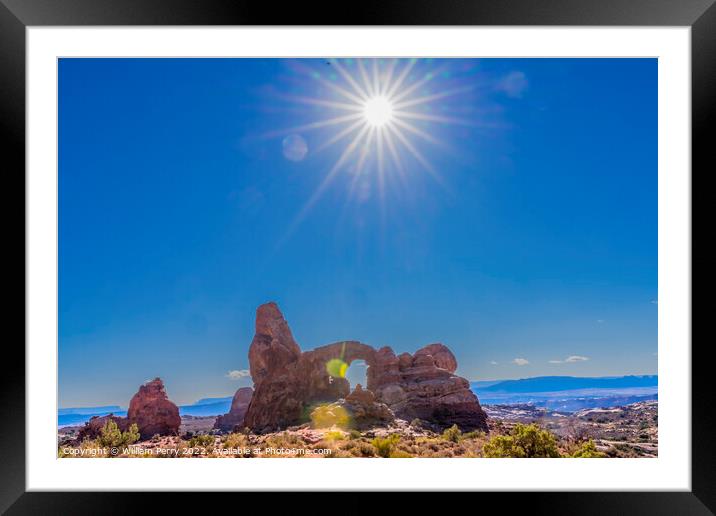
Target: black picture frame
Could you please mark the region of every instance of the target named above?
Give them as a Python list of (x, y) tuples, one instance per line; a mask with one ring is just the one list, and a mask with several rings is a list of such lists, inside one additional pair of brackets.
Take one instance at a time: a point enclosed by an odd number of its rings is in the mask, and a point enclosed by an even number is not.
[[(22, 196), (25, 203), (25, 29), (30, 26), (99, 25), (526, 25), (597, 26), (691, 26), (692, 120), (692, 185), (696, 170), (705, 175), (716, 170), (712, 141), (708, 129), (716, 120), (716, 7), (713, 0), (499, 0), (411, 0), (363, 0), (350, 5), (288, 2), (278, 5), (242, 0), (0, 0), (0, 121), (5, 179), (19, 182), (16, 189), (7, 189), (6, 199)], [(502, 497), (494, 502), (535, 513), (566, 514), (712, 514), (716, 509), (716, 467), (714, 449), (714, 411), (709, 408), (713, 391), (707, 356), (709, 343), (692, 339), (692, 492), (534, 493), (478, 494), (482, 497)], [(0, 431), (4, 447), (0, 460), (0, 510), (12, 514), (106, 514), (138, 512), (147, 505), (149, 493), (92, 493), (26, 492), (25, 437), (25, 353), (19, 343), (5, 341), (0, 408)], [(188, 507), (186, 494), (163, 494), (162, 506), (165, 512)], [(6, 221), (15, 220), (20, 210), (5, 203)], [(694, 190), (692, 201), (707, 190)], [(225, 500), (236, 495), (212, 493)], [(27, 258), (23, 249), (23, 266)]]

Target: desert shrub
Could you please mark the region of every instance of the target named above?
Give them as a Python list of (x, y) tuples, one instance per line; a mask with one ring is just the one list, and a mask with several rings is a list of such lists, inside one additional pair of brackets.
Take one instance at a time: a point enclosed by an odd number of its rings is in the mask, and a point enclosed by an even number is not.
[(571, 457), (576, 458), (602, 458), (607, 455), (597, 450), (594, 443), (591, 439), (585, 442), (584, 442), (572, 453)]
[(445, 430), (442, 435), (442, 438), (448, 441), (458, 443), (462, 434), (462, 433), (457, 425), (453, 425), (453, 426)]
[(110, 419), (105, 424), (101, 431), (100, 435), (97, 439), (97, 444), (101, 447), (120, 447), (130, 445), (138, 441), (140, 437), (137, 425), (133, 422), (127, 430), (123, 432), (119, 429), (117, 423)]
[(392, 458), (409, 458), (413, 457), (411, 454), (404, 450), (394, 450), (390, 453), (389, 457)]
[(349, 438), (353, 440), (358, 439), (359, 439), (363, 436), (362, 435), (359, 431), (355, 430), (351, 430), (349, 433)]
[(292, 448), (303, 447), (305, 444), (304, 440), (298, 435), (284, 432), (283, 432), (269, 436), (265, 441), (266, 447), (279, 448)]
[(137, 424), (134, 423), (130, 425), (127, 431), (123, 432), (123, 440), (126, 445), (132, 444), (140, 440), (140, 435)]
[(80, 444), (79, 449), (91, 452), (88, 454), (80, 455), (83, 457), (101, 457), (105, 456), (105, 446), (100, 444), (99, 439), (94, 440), (84, 439)]
[(634, 449), (627, 444), (614, 444), (607, 452), (607, 454), (612, 457), (624, 457), (631, 458), (637, 456)]
[(399, 442), (401, 437), (397, 434), (392, 434), (384, 438), (374, 438), (371, 442), (377, 453), (381, 457), (386, 458), (390, 457), (391, 453)]
[(445, 440), (451, 442), (456, 443), (460, 442), (464, 440), (475, 439), (480, 438), (485, 436), (484, 432), (477, 430), (469, 432), (463, 433), (456, 424), (452, 426), (443, 432), (441, 437)]
[(247, 436), (243, 434), (239, 433), (230, 433), (226, 438), (223, 445), (227, 448), (245, 448), (249, 446), (249, 440)]
[(189, 448), (195, 448), (199, 447), (204, 448), (214, 448), (215, 439), (213, 436), (205, 434), (200, 434), (192, 437), (188, 442)]
[(328, 441), (339, 441), (345, 439), (345, 434), (340, 431), (336, 430), (334, 431), (329, 431), (324, 434), (323, 438)]
[(504, 457), (531, 458), (560, 457), (555, 436), (547, 430), (543, 430), (533, 424), (526, 425), (516, 424), (509, 435), (500, 435), (492, 437), (483, 447), (484, 457), (500, 458)]
[(485, 433), (479, 430), (473, 430), (475, 431), (467, 432), (462, 434), (462, 439), (475, 439), (484, 437)]
[(375, 448), (371, 445), (365, 442), (358, 442), (355, 446), (350, 449), (350, 454), (355, 457), (375, 457)]

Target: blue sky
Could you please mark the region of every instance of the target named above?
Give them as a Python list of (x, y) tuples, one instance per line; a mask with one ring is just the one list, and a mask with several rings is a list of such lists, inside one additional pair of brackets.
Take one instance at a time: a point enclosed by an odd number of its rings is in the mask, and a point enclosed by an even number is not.
[[(59, 69), (59, 407), (126, 404), (143, 380), (162, 376), (172, 399), (184, 404), (203, 397), (229, 395), (251, 380), (234, 371), (246, 370), (256, 306), (271, 299), (278, 302), (303, 350), (347, 338), (410, 353), (431, 342), (445, 342), (457, 355), (460, 374), (472, 380), (553, 375), (586, 376), (657, 373), (657, 62), (653, 59), (531, 59), (417, 60), (397, 92), (419, 83), (408, 98), (433, 99), (410, 108), (421, 116), (407, 121), (416, 132), (402, 131), (422, 158), (396, 140), (400, 168), (387, 158), (380, 171), (376, 143), (360, 146), (315, 194), (349, 143), (350, 136), (318, 151), (347, 125), (331, 124), (311, 129), (305, 125), (345, 114), (333, 103), (346, 100), (331, 84), (350, 89), (340, 70), (363, 82), (357, 61), (254, 59), (60, 59)], [(399, 61), (394, 76), (409, 62)]]

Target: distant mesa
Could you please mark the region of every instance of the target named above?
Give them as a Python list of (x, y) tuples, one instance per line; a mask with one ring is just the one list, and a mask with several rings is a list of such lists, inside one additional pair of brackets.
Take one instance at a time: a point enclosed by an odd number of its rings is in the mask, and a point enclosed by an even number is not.
[[(276, 303), (270, 302), (258, 307), (256, 317), (256, 332), (249, 350), (249, 363), (255, 389), (244, 419), (244, 425), (256, 433), (266, 433), (304, 422), (308, 413), (312, 407), (339, 402), (352, 413), (354, 420), (360, 421), (363, 417), (385, 422), (394, 417), (409, 420), (417, 418), (439, 427), (448, 427), (455, 424), (463, 430), (488, 430), (486, 416), (467, 380), (454, 374), (458, 362), (448, 347), (438, 343), (428, 345), (411, 355), (407, 352), (397, 356), (389, 346), (378, 349), (356, 341), (343, 341), (302, 352)], [(348, 381), (340, 374), (336, 374), (329, 363), (342, 362), (349, 366), (355, 360), (364, 360), (367, 365), (367, 384), (365, 392), (361, 387), (351, 394)]]
[(130, 402), (127, 417), (119, 417), (112, 414), (105, 416), (96, 416), (90, 419), (79, 432), (78, 437), (80, 441), (86, 438), (94, 439), (99, 436), (104, 425), (110, 420), (114, 421), (120, 430), (125, 431), (131, 424), (136, 423), (142, 439), (147, 439), (156, 434), (161, 435), (177, 435), (181, 422), (178, 407), (168, 399), (163, 383), (159, 377), (140, 386), (138, 391), (132, 398)]
[(658, 375), (630, 375), (618, 377), (584, 377), (562, 376), (547, 376), (513, 380), (503, 380), (481, 388), (486, 391), (503, 392), (539, 392), (562, 391), (580, 389), (623, 389), (649, 387), (658, 387)]

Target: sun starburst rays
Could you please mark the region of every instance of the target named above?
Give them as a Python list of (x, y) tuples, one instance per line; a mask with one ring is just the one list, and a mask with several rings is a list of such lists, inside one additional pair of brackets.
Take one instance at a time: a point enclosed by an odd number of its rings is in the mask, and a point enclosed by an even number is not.
[(292, 228), (300, 223), (342, 169), (353, 175), (348, 186), (348, 198), (353, 200), (358, 182), (367, 178), (375, 182), (381, 204), (385, 201), (387, 182), (392, 174), (404, 188), (408, 182), (405, 158), (409, 159), (447, 190), (447, 181), (427, 158), (425, 144), (446, 148), (447, 144), (435, 135), (442, 124), (471, 125), (468, 121), (442, 114), (442, 105), (448, 98), (468, 92), (472, 87), (464, 86), (442, 89), (437, 78), (442, 76), (444, 67), (433, 68), (423, 73), (418, 73), (417, 59), (371, 59), (341, 60), (334, 58), (326, 61), (333, 71), (327, 75), (313, 71), (308, 73), (323, 89), (323, 96), (282, 96), (285, 100), (321, 109), (323, 118), (276, 133), (284, 134), (336, 128), (335, 133), (325, 136), (310, 153), (315, 155), (339, 144), (344, 145), (335, 162), (325, 174), (313, 193), (296, 216)]

